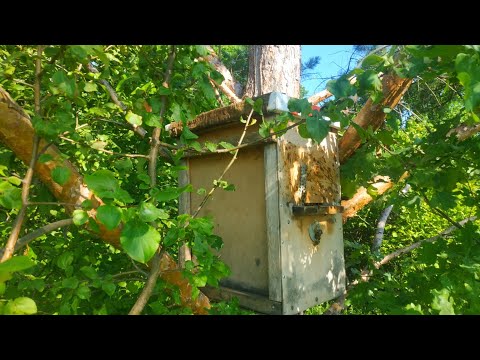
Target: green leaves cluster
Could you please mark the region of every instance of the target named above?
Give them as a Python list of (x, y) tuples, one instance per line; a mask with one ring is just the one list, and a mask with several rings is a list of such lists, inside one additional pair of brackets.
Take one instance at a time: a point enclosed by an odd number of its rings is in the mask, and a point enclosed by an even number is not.
[(16, 256), (0, 264), (0, 315), (28, 315), (37, 313), (37, 307), (35, 301), (28, 297), (18, 297), (9, 300), (3, 299), (6, 289), (6, 282), (12, 278), (13, 274), (30, 268), (36, 265), (35, 263), (25, 256)]

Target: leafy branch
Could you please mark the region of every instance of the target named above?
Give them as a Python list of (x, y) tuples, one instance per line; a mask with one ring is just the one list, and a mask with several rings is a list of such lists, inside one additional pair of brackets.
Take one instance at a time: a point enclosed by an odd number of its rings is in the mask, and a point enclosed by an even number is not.
[[(11, 258), (15, 249), (15, 245), (17, 241), (25, 218), (30, 188), (33, 176), (37, 153), (40, 139), (38, 135), (35, 132), (33, 140), (32, 153), (30, 163), (22, 184), (22, 192), (21, 196), (22, 204), (18, 214), (13, 225), (12, 231), (9, 237), (2, 257), (0, 262), (4, 262)], [(42, 55), (44, 46), (38, 45), (37, 48), (37, 53), (35, 65), (35, 86), (34, 90), (35, 112), (36, 116), (41, 116), (40, 98), (41, 90), (41, 78), (40, 78), (42, 67), (41, 68)]]
[[(135, 303), (131, 309), (128, 315), (140, 315), (151, 296), (158, 278), (161, 272), (160, 265), (161, 259), (165, 252), (165, 248), (164, 245), (159, 251), (158, 249), (151, 263), (151, 269), (145, 285)], [(149, 158), (148, 170), (150, 178), (150, 187), (153, 188), (156, 186), (157, 178), (157, 161), (160, 144), (159, 144), (161, 132), (163, 124), (163, 120), (166, 109), (167, 96), (162, 94), (161, 99), (160, 119), (158, 126), (153, 130)], [(176, 52), (175, 51), (175, 46), (171, 46), (170, 53), (167, 62), (167, 67), (162, 85), (168, 89), (173, 67)], [(156, 201), (153, 198), (152, 201)]]

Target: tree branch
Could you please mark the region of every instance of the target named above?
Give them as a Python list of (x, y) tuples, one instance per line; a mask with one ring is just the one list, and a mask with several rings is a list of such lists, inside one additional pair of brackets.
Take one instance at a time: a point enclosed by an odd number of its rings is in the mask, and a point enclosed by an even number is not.
[[(52, 231), (56, 229), (68, 226), (73, 224), (73, 219), (64, 219), (46, 225), (40, 228), (35, 230), (19, 239), (15, 245), (14, 252), (20, 249), (28, 244), (32, 241), (39, 237)], [(0, 255), (4, 255), (4, 249), (0, 250)]]
[(479, 132), (480, 132), (480, 124), (469, 126), (465, 124), (461, 124), (461, 125), (449, 131), (446, 136), (449, 137), (454, 133), (459, 141), (463, 141), (469, 138)]
[(165, 251), (163, 247), (155, 256), (151, 264), (151, 269), (144, 287), (140, 295), (130, 311), (128, 315), (140, 315), (146, 305), (148, 301), (151, 296), (161, 271), (160, 265), (160, 261)]
[[(167, 96), (162, 94), (161, 98), (161, 102), (160, 117), (158, 126), (153, 130), (151, 143), (151, 147), (149, 155), (149, 161), (148, 170), (151, 182), (150, 185), (152, 188), (156, 186), (157, 172), (157, 160), (160, 144), (159, 144), (161, 132), (162, 131), (164, 116), (166, 110), (166, 106)], [(166, 88), (169, 88), (169, 83), (173, 68), (173, 65), (176, 53), (175, 52), (175, 46), (172, 46), (167, 62), (167, 67), (162, 85)]]
[[(403, 254), (410, 252), (415, 249), (419, 247), (423, 244), (427, 242), (433, 242), (441, 238), (445, 238), (449, 234), (459, 228), (456, 226), (451, 226), (443, 231), (437, 235), (427, 239), (421, 240), (406, 247), (395, 251), (387, 255), (381, 260), (375, 263), (374, 266), (378, 269), (383, 265), (389, 262), (393, 259)], [(477, 216), (474, 216), (461, 220), (459, 223), (462, 227), (468, 222), (476, 220)]]
[(382, 213), (378, 222), (377, 229), (374, 240), (372, 244), (372, 252), (375, 252), (379, 250), (381, 246), (383, 239), (385, 226), (389, 216), (393, 208), (393, 205), (390, 205), (384, 209)]
[[(39, 145), (39, 137), (35, 132), (33, 143), (31, 158), (27, 172), (23, 180), (21, 197), (22, 201), (21, 207), (13, 225), (11, 233), (9, 237), (2, 257), (0, 262), (4, 262), (12, 257), (15, 247), (17, 241), (25, 218), (29, 194), (31, 184), (33, 176), (35, 163)], [(37, 53), (35, 65), (35, 86), (34, 90), (35, 112), (37, 116), (41, 116), (40, 100), (41, 82), (40, 74), (42, 69), (41, 67), (42, 55), (44, 46), (39, 45), (37, 48)]]
[(422, 195), (424, 199), (426, 204), (441, 217), (442, 217), (453, 225), (459, 229), (463, 228), (462, 227), (459, 223), (454, 221), (450, 216), (437, 207), (432, 206), (426, 195), (427, 194), (422, 193)]
[(220, 60), (215, 52), (210, 46), (206, 46), (209, 53), (204, 59), (214, 67), (216, 71), (222, 74), (224, 81), (220, 84), (214, 82), (219, 88), (229, 99), (232, 103), (236, 103), (242, 101), (240, 99), (243, 94), (243, 86), (235, 80), (233, 76), (230, 72)]
[[(151, 263), (151, 269), (146, 283), (135, 303), (129, 313), (129, 315), (140, 315), (151, 296), (160, 273), (160, 261), (165, 252), (165, 248), (163, 246), (155, 255)], [(153, 188), (156, 186), (157, 176), (157, 160), (160, 144), (159, 144), (161, 132), (163, 124), (163, 119), (166, 109), (166, 103), (167, 99), (166, 95), (161, 95), (161, 104), (159, 125), (153, 130), (149, 160), (148, 170), (150, 178), (150, 187)], [(167, 62), (167, 67), (162, 85), (168, 89), (173, 67), (175, 56), (175, 46), (172, 45), (170, 53)]]
[[(106, 88), (113, 102), (125, 112), (127, 110), (127, 106), (120, 100), (119, 99), (118, 95), (108, 81), (104, 79), (99, 79), (98, 81)], [(134, 129), (132, 130), (140, 136), (144, 138), (147, 133), (145, 129), (140, 126), (134, 125), (129, 126)], [(87, 67), (90, 72), (95, 73), (99, 73), (99, 71), (95, 68), (91, 62), (88, 62)]]

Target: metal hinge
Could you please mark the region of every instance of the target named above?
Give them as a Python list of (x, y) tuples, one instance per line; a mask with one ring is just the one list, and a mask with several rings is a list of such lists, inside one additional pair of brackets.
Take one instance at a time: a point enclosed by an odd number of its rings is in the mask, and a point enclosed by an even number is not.
[(344, 207), (340, 205), (323, 203), (324, 204), (310, 204), (292, 205), (291, 207), (293, 216), (317, 215), (333, 215), (339, 213), (343, 213)]

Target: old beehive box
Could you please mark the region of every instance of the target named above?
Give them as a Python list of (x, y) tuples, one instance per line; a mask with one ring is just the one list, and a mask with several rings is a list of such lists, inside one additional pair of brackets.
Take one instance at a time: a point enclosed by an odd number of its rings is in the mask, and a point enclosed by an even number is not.
[[(232, 270), (231, 276), (222, 281), (220, 289), (204, 288), (206, 294), (213, 298), (227, 299), (233, 296), (238, 297), (242, 306), (264, 313), (277, 314), (294, 314), (338, 296), (344, 291), (345, 281), (338, 155), (336, 129), (332, 128), (327, 137), (319, 144), (301, 137), (295, 127), (279, 138), (261, 142), (241, 149), (235, 162), (223, 179), (236, 186), (236, 191), (217, 190), (199, 213), (200, 216), (212, 215), (215, 223), (215, 233), (223, 238), (224, 245), (220, 253), (221, 258)], [(240, 122), (240, 116), (247, 117), (251, 107), (243, 102), (202, 114), (188, 124), (191, 131), (198, 135), (200, 143), (224, 141), (236, 145), (245, 125)], [(180, 174), (180, 186), (191, 183), (195, 190), (202, 188), (209, 190), (212, 186), (212, 180), (218, 178), (232, 157), (231, 153), (213, 154), (187, 157), (185, 161), (188, 169)], [(278, 93), (263, 95), (265, 120), (272, 119), (280, 112), (287, 110), (288, 96)], [(194, 192), (182, 194), (179, 206), (181, 212), (194, 213), (204, 196)], [(259, 140), (258, 127), (261, 120), (258, 116), (257, 123), (249, 127), (243, 143), (250, 143)]]

